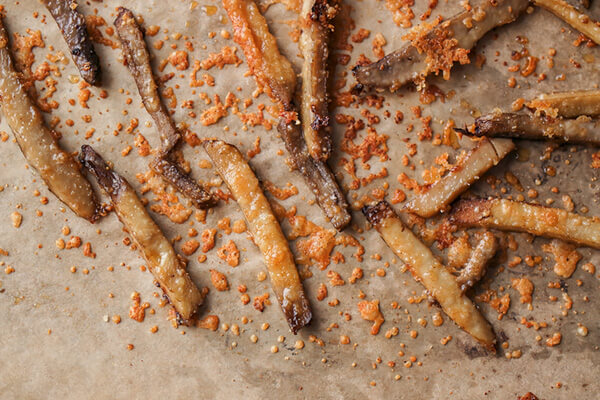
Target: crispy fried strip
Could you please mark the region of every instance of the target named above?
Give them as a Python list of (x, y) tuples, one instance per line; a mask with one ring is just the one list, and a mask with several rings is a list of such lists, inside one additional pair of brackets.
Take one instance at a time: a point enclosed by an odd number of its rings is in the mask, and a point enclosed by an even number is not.
[(51, 191), (77, 215), (92, 222), (98, 219), (98, 208), (95, 195), (90, 184), (81, 173), (79, 166), (72, 156), (60, 147), (52, 131), (47, 127), (39, 110), (30, 99), (13, 66), (8, 46), (8, 36), (0, 18), (0, 94), (3, 113), (10, 127), (23, 154), (29, 163), (40, 175)]
[(470, 288), (484, 276), (488, 262), (493, 258), (498, 248), (497, 239), (492, 233), (487, 231), (482, 234), (481, 238), (472, 253), (465, 267), (460, 271), (460, 275), (455, 279), (463, 292), (467, 291)]
[(234, 33), (234, 39), (242, 48), (246, 57), (250, 70), (254, 75), (258, 84), (263, 86), (273, 101), (279, 106), (282, 113), (278, 128), (295, 168), (301, 172), (307, 184), (313, 192), (319, 205), (336, 229), (342, 230), (349, 224), (351, 217), (348, 211), (348, 205), (344, 195), (336, 181), (333, 173), (326, 162), (313, 159), (309, 154), (306, 143), (302, 136), (302, 128), (296, 118), (297, 114), (292, 99), (295, 86), (295, 75), (288, 60), (279, 51), (275, 39), (268, 29), (266, 21), (259, 11), (253, 0), (223, 0), (224, 6), (232, 22)]
[(215, 168), (227, 185), (234, 198), (242, 210), (250, 228), (254, 242), (262, 252), (270, 277), (273, 289), (293, 334), (309, 323), (312, 317), (310, 305), (306, 296), (291, 252), (287, 241), (275, 216), (272, 211), (269, 203), (261, 189), (257, 178), (237, 148), (219, 140), (204, 141), (204, 147), (213, 162)]
[(534, 235), (559, 239), (582, 245), (600, 249), (600, 220), (596, 218), (583, 217), (577, 214), (560, 209), (516, 201), (494, 198), (496, 199), (482, 199), (460, 200), (454, 207), (449, 217), (451, 222), (463, 227), (478, 227), (491, 228), (508, 231), (526, 232)]
[[(475, 6), (469, 11), (462, 12), (436, 26), (425, 36), (425, 40), (433, 45), (441, 38), (445, 36), (445, 32), (449, 32), (448, 39), (456, 38), (458, 48), (470, 50), (489, 31), (497, 27), (514, 21), (528, 6), (529, 0), (498, 0), (494, 1), (484, 0), (479, 6)], [(377, 62), (362, 66), (356, 66), (353, 70), (355, 76), (360, 84), (371, 87), (388, 88), (393, 91), (407, 83), (422, 77), (428, 73), (429, 69), (426, 60), (426, 54), (421, 52), (409, 42), (401, 48), (387, 55)], [(437, 53), (444, 51), (446, 49), (438, 49)]]
[(337, 5), (329, 0), (304, 0), (302, 4), (301, 21), (302, 30), (300, 38), (300, 47), (304, 60), (302, 71), (302, 90), (301, 115), (304, 137), (309, 153), (314, 159), (324, 161), (328, 159), (331, 152), (332, 141), (329, 123), (327, 84), (328, 80), (328, 59), (329, 51), (328, 46), (329, 34), (333, 27), (330, 22), (336, 15), (338, 10)]
[(578, 10), (574, 7), (563, 0), (533, 0), (533, 4), (544, 8), (577, 30), (585, 35), (597, 44), (600, 44), (600, 27), (597, 21), (593, 20), (590, 16)]
[(275, 38), (269, 31), (266, 21), (253, 0), (223, 0), (224, 7), (232, 23), (235, 41), (243, 50), (250, 70), (259, 85), (274, 101), (282, 106), (284, 110), (290, 110), (292, 98), (296, 85), (296, 76), (289, 61), (279, 51)]
[(511, 113), (493, 113), (475, 119), (475, 129), (474, 134), (478, 136), (517, 138), (535, 140), (547, 140), (600, 145), (600, 121), (592, 119), (587, 116), (581, 116), (576, 119), (570, 119), (554, 118), (529, 114)]
[(120, 7), (117, 18), (114, 23), (118, 35), (121, 41), (123, 52), (129, 69), (135, 81), (144, 105), (147, 111), (153, 119), (161, 138), (162, 146), (156, 158), (150, 163), (150, 167), (191, 201), (197, 208), (206, 209), (216, 205), (217, 200), (179, 167), (170, 157), (170, 152), (177, 144), (181, 137), (174, 123), (160, 98), (152, 72), (149, 55), (142, 31), (137, 23), (133, 14), (130, 10)]
[(463, 292), (457, 283), (456, 279), (445, 266), (438, 261), (429, 248), (422, 243), (401, 221), (388, 203), (383, 201), (373, 206), (365, 206), (362, 210), (368, 220), (377, 230), (388, 245), (409, 268), (415, 279), (421, 283), (437, 301), (448, 316), (459, 326), (484, 345), (491, 351), (495, 351), (495, 336), (490, 325), (480, 313), (477, 308)]
[(582, 115), (592, 116), (596, 116), (600, 115), (600, 90), (583, 90), (581, 91), (576, 91), (560, 92), (548, 94), (542, 94), (535, 99), (526, 104), (528, 107), (543, 111), (549, 110), (556, 113), (556, 115), (566, 118), (575, 118)]
[(475, 148), (469, 152), (465, 158), (458, 164), (451, 169), (448, 174), (427, 188), (425, 193), (420, 194), (405, 206), (409, 211), (426, 218), (430, 217), (445, 209), (448, 205), (462, 193), (469, 188), (471, 184), (477, 180), (482, 176), (491, 168), (496, 165), (509, 153), (514, 149), (514, 145), (511, 140), (505, 139), (488, 139), (480, 141)]
[(90, 146), (84, 145), (81, 150), (80, 160), (87, 170), (95, 176), (100, 187), (110, 196), (112, 204), (117, 215), (135, 242), (142, 255), (145, 259), (151, 272), (178, 314), (181, 323), (188, 324), (203, 301), (203, 297), (178, 258), (171, 244), (150, 216), (134, 190), (125, 179), (110, 169), (103, 159)]
[(77, 3), (72, 0), (43, 0), (45, 5), (58, 25), (69, 48), (74, 61), (83, 79), (90, 84), (95, 85), (100, 83), (100, 65), (99, 60), (87, 31), (85, 17), (77, 11)]

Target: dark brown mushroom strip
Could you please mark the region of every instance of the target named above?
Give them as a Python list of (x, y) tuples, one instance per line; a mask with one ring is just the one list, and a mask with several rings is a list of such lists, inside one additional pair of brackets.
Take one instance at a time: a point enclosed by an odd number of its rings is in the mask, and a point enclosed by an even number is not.
[(346, 199), (333, 174), (326, 162), (313, 159), (310, 155), (302, 134), (302, 128), (297, 118), (297, 113), (292, 100), (296, 77), (290, 63), (279, 51), (275, 38), (269, 31), (265, 18), (261, 15), (255, 2), (251, 0), (222, 0), (233, 26), (234, 39), (244, 52), (249, 67), (257, 82), (280, 108), (281, 116), (278, 128), (294, 167), (298, 169), (313, 192), (319, 205), (336, 229), (343, 230), (349, 223), (351, 218)]
[(310, 305), (304, 291), (294, 260), (293, 254), (267, 199), (264, 194), (254, 173), (237, 148), (220, 140), (210, 140), (203, 143), (206, 150), (219, 174), (228, 187), (231, 193), (243, 212), (252, 233), (253, 242), (258, 246), (262, 253), (270, 276), (272, 287), (291, 329), (294, 334), (301, 328), (309, 323), (312, 317)]
[(174, 123), (162, 102), (158, 93), (158, 88), (154, 79), (150, 63), (150, 58), (142, 31), (137, 23), (133, 14), (130, 10), (120, 7), (114, 24), (122, 45), (123, 52), (129, 69), (136, 83), (145, 108), (154, 121), (161, 138), (162, 145), (155, 159), (150, 163), (150, 167), (164, 179), (190, 200), (197, 207), (203, 209), (215, 206), (217, 202), (216, 198), (209, 193), (187, 174), (183, 170), (171, 157), (171, 152), (178, 143), (181, 137)]
[(581, 116), (576, 119), (566, 119), (543, 116), (536, 116), (532, 114), (514, 113), (493, 113), (475, 119), (475, 129), (473, 133), (477, 136), (517, 138), (535, 140), (546, 140), (600, 145), (600, 122), (587, 116)]
[(485, 273), (487, 265), (494, 256), (498, 248), (497, 238), (490, 232), (485, 231), (481, 236), (466, 265), (460, 271), (460, 273), (456, 280), (462, 291), (465, 292), (481, 279)]
[(421, 193), (408, 203), (406, 207), (409, 211), (425, 218), (431, 217), (442, 211), (455, 199), (481, 177), (491, 168), (496, 165), (508, 154), (514, 149), (514, 145), (512, 141), (507, 139), (493, 139), (489, 140), (485, 139), (478, 143), (476, 147), (472, 150), (443, 177), (438, 181), (426, 188), (424, 193)]
[(508, 231), (526, 232), (533, 235), (559, 239), (581, 245), (600, 249), (600, 220), (596, 218), (584, 217), (561, 209), (505, 199), (494, 198), (492, 199), (471, 199), (458, 201), (449, 216), (450, 222), (461, 227), (475, 227), (490, 228)]
[(583, 90), (581, 91), (575, 91), (559, 92), (547, 94), (541, 94), (535, 99), (527, 103), (527, 107), (542, 111), (548, 115), (555, 116), (559, 116), (565, 118), (575, 118), (583, 115), (592, 116), (596, 116), (600, 115), (600, 90)]
[(84, 145), (81, 150), (80, 160), (87, 170), (95, 176), (99, 185), (111, 199), (116, 214), (127, 230), (136, 244), (138, 249), (146, 261), (151, 272), (177, 313), (179, 323), (189, 324), (203, 301), (203, 296), (189, 275), (184, 266), (177, 256), (171, 244), (150, 216), (134, 190), (124, 178), (112, 170), (101, 157), (90, 146)]
[(338, 6), (335, 1), (325, 0), (303, 0), (300, 18), (302, 31), (300, 36), (299, 43), (304, 60), (302, 71), (301, 116), (304, 137), (308, 151), (314, 159), (324, 161), (328, 159), (331, 152), (332, 143), (330, 121), (328, 109), (328, 100), (327, 87), (328, 77), (329, 35), (333, 28), (331, 21), (338, 12)]
[(83, 79), (90, 84), (95, 85), (100, 84), (100, 64), (99, 59), (94, 49), (91, 38), (88, 34), (85, 18), (77, 9), (77, 3), (72, 0), (43, 0), (43, 2), (56, 22), (68, 46), (74, 61)]
[(481, 314), (473, 303), (460, 288), (455, 276), (451, 274), (447, 267), (440, 263), (429, 248), (414, 235), (412, 231), (404, 225), (388, 203), (383, 201), (373, 206), (365, 206), (362, 210), (367, 219), (377, 230), (387, 244), (409, 269), (416, 280), (421, 283), (440, 305), (445, 313), (460, 327), (484, 345), (489, 351), (495, 351), (495, 336), (490, 325)]
[(534, 4), (543, 8), (549, 11), (575, 29), (582, 33), (597, 44), (600, 44), (600, 27), (596, 21), (588, 15), (577, 9), (563, 0), (533, 0)]
[(514, 21), (520, 14), (526, 10), (529, 4), (529, 0), (484, 0), (478, 5), (473, 6), (471, 10), (462, 12), (436, 26), (429, 31), (419, 36), (417, 47), (414, 40), (376, 62), (371, 64), (355, 67), (353, 71), (358, 82), (366, 87), (389, 88), (392, 92), (410, 81), (420, 81), (430, 73), (439, 73), (442, 69), (445, 78), (449, 79), (449, 70), (453, 64), (452, 50), (462, 50), (469, 51), (488, 32), (494, 28)]
[(17, 73), (14, 69), (8, 45), (8, 36), (0, 18), (0, 94), (2, 110), (8, 124), (11, 129), (20, 148), (27, 161), (39, 174), (51, 191), (76, 214), (81, 217), (93, 222), (99, 217), (95, 195), (90, 184), (80, 172), (80, 167), (70, 154), (60, 147), (54, 133), (47, 127), (37, 106), (32, 102)]

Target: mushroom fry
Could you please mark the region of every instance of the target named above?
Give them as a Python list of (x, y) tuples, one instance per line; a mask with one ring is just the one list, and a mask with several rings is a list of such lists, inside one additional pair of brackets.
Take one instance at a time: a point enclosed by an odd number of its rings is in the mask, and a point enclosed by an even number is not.
[(600, 221), (596, 218), (584, 217), (561, 209), (505, 199), (495, 198), (491, 199), (472, 199), (459, 201), (454, 207), (449, 217), (450, 222), (462, 227), (473, 227), (492, 228), (507, 231), (527, 232), (533, 235), (559, 239), (581, 245), (600, 249)]
[(9, 49), (7, 33), (0, 19), (0, 94), (2, 110), (7, 122), (14, 134), (18, 145), (29, 164), (38, 172), (50, 190), (77, 215), (92, 222), (98, 219), (99, 215), (95, 196), (90, 184), (82, 174), (78, 165), (71, 155), (60, 147), (54, 133), (47, 127), (37, 106), (32, 102), (20, 80), (19, 75), (14, 69)]
[(572, 27), (585, 35), (597, 44), (600, 44), (600, 25), (588, 15), (578, 10), (574, 7), (563, 0), (533, 0), (534, 4), (543, 8), (549, 11)]
[(120, 7), (114, 24), (122, 45), (122, 49), (129, 69), (136, 83), (145, 108), (154, 121), (161, 138), (162, 145), (155, 159), (150, 163), (150, 167), (166, 181), (172, 185), (185, 196), (198, 208), (204, 209), (216, 206), (217, 199), (204, 189), (183, 170), (171, 157), (171, 152), (178, 143), (181, 137), (160, 98), (157, 86), (152, 73), (149, 54), (142, 31), (137, 23), (133, 14), (130, 10)]
[(509, 153), (514, 149), (514, 145), (511, 140), (503, 139), (484, 139), (478, 143), (476, 147), (472, 150), (455, 166), (443, 177), (438, 181), (426, 188), (425, 193), (420, 194), (405, 206), (407, 210), (420, 216), (426, 218), (431, 217), (443, 210), (455, 199), (491, 168), (496, 165)]
[(330, 22), (338, 12), (338, 7), (334, 0), (303, 0), (300, 21), (302, 29), (299, 42), (304, 61), (302, 69), (301, 116), (304, 137), (308, 151), (314, 159), (324, 161), (328, 159), (331, 152), (332, 142), (328, 106), (327, 84), (328, 80), (328, 61), (329, 51), (328, 47), (329, 33), (334, 29)]
[(262, 191), (256, 176), (237, 148), (220, 140), (206, 140), (204, 146), (213, 163), (215, 168), (228, 187), (231, 193), (243, 212), (252, 234), (253, 241), (261, 251), (270, 276), (271, 284), (291, 330), (294, 334), (300, 329), (309, 323), (312, 317), (310, 305), (306, 296), (288, 243), (266, 197)]
[(459, 276), (455, 279), (463, 292), (474, 286), (477, 282), (481, 280), (485, 273), (487, 265), (494, 256), (498, 248), (497, 238), (490, 232), (485, 231), (482, 235), (475, 248), (472, 252), (466, 265), (460, 271)]
[(445, 313), (460, 327), (481, 343), (489, 350), (495, 352), (495, 336), (490, 325), (481, 314), (471, 300), (464, 294), (455, 278), (446, 267), (438, 261), (429, 248), (422, 243), (401, 221), (387, 202), (383, 201), (376, 205), (366, 206), (361, 210), (367, 219), (377, 230), (388, 245), (408, 267), (415, 279), (422, 284), (440, 305)]
[(56, 22), (68, 46), (74, 61), (83, 79), (92, 86), (100, 83), (100, 63), (87, 30), (85, 18), (77, 9), (77, 3), (71, 0), (42, 0), (46, 7)]
[(579, 91), (575, 91), (559, 92), (547, 94), (541, 94), (535, 99), (527, 103), (527, 107), (542, 111), (555, 112), (557, 116), (565, 118), (574, 118), (585, 115), (590, 116), (596, 116), (600, 115), (600, 90), (583, 90)]
[(86, 169), (95, 176), (99, 185), (111, 199), (111, 202), (118, 217), (128, 231), (147, 263), (150, 270), (169, 301), (173, 306), (178, 316), (178, 323), (189, 324), (203, 301), (203, 296), (188, 274), (169, 241), (149, 215), (135, 191), (125, 179), (110, 168), (102, 158), (91, 146), (85, 145), (81, 148), (80, 160)]
[(513, 22), (529, 5), (529, 0), (484, 0), (470, 10), (462, 12), (432, 28), (419, 38), (419, 49), (412, 43), (408, 43), (401, 48), (387, 55), (378, 61), (364, 66), (356, 66), (352, 71), (360, 84), (368, 87), (387, 88), (393, 91), (411, 81), (421, 80), (430, 73), (439, 73), (439, 63), (443, 64), (444, 76), (448, 80), (452, 60), (445, 59), (450, 57), (448, 52), (451, 48), (469, 50), (488, 32), (497, 27)]

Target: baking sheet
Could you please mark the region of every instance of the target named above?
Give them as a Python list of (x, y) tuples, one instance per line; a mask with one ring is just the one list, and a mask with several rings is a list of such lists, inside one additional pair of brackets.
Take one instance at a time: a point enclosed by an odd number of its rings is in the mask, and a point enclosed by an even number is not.
[[(515, 234), (521, 255), (543, 255), (542, 268), (505, 267), (514, 254), (490, 270), (483, 286), (506, 289), (513, 302), (507, 315), (499, 322), (496, 312), (483, 303), (481, 311), (510, 344), (496, 356), (482, 356), (470, 350), (473, 341), (446, 318), (442, 326), (434, 327), (430, 318), (438, 310), (424, 302), (409, 305), (408, 297), (421, 295), (424, 289), (401, 269), (375, 231), (357, 231), (365, 226), (364, 217), (354, 211), (354, 229), (346, 230), (367, 249), (362, 264), (352, 258), (355, 248), (335, 248), (347, 258), (344, 264), (331, 263), (327, 270), (311, 267), (312, 277), (304, 281), (313, 308), (314, 322), (295, 337), (288, 329), (276, 303), (261, 312), (240, 303), (237, 285), (246, 284), (251, 298), (270, 291), (268, 282), (256, 278), (264, 268), (260, 255), (245, 233), (222, 235), (204, 263), (197, 262), (198, 250), (189, 260), (188, 270), (197, 284), (211, 289), (201, 315), (217, 314), (222, 324), (239, 325), (240, 333), (170, 326), (166, 308), (159, 308), (150, 273), (139, 270), (144, 261), (122, 242), (126, 235), (114, 214), (93, 225), (74, 217), (27, 167), (5, 121), (0, 128), (11, 136), (1, 144), (0, 247), (10, 253), (0, 260), (16, 272), (0, 274), (0, 398), (165, 398), (357, 398), (512, 398), (530, 391), (545, 399), (594, 398), (600, 389), (596, 375), (600, 372), (598, 272), (591, 276), (580, 267), (587, 261), (599, 265), (599, 252), (580, 248), (583, 259), (565, 286), (574, 303), (567, 316), (562, 315), (561, 289), (548, 289), (547, 282), (559, 280), (552, 271), (553, 261), (540, 247), (548, 241)], [(189, 89), (189, 76), (194, 59), (200, 60), (235, 43), (220, 33), (232, 29), (219, 2), (129, 0), (79, 2), (85, 14), (99, 13), (108, 23), (100, 28), (106, 38), (118, 40), (105, 32), (114, 19), (116, 6), (125, 5), (143, 18), (145, 28), (157, 24), (161, 29), (148, 43), (165, 42), (161, 50), (151, 47), (157, 75), (176, 74), (165, 85), (173, 88), (178, 101), (173, 118), (188, 125), (199, 137), (217, 136), (237, 145), (244, 152), (254, 147), (255, 137), (260, 137), (261, 152), (249, 162), (259, 177), (281, 187), (291, 182), (301, 193), (279, 202), (288, 209), (293, 206), (318, 225), (331, 229), (298, 173), (289, 173), (278, 135), (259, 126), (243, 130), (239, 118), (231, 113), (214, 126), (202, 127), (199, 116), (207, 108), (198, 93), (224, 96), (231, 91), (241, 99), (250, 98), (256, 87), (244, 64), (206, 71), (215, 78), (215, 85)], [(482, 69), (472, 65), (454, 68), (449, 82), (437, 77), (429, 80), (454, 97), (422, 107), (424, 116), (431, 115), (433, 132), (439, 134), (450, 117), (460, 126), (472, 122), (472, 114), (490, 112), (495, 106), (508, 110), (517, 97), (531, 98), (540, 92), (597, 87), (599, 49), (572, 45), (578, 34), (544, 10), (533, 10), (515, 23), (487, 35), (474, 51), (487, 57)], [(53, 98), (61, 105), (45, 118), (60, 118), (61, 145), (73, 152), (84, 143), (92, 144), (139, 190), (136, 174), (146, 171), (149, 159), (139, 156), (134, 145), (135, 134), (113, 134), (119, 122), (126, 128), (134, 117), (140, 121), (137, 130), (155, 147), (159, 143), (118, 49), (96, 44), (104, 69), (102, 88), (90, 88), (89, 110), (78, 105), (77, 71), (71, 60), (58, 61), (61, 71)], [(541, 160), (546, 144), (519, 141), (519, 149), (490, 173), (503, 181), (494, 189), (482, 181), (472, 191), (479, 194), (508, 196), (520, 194), (502, 178), (509, 169), (527, 189), (536, 188), (541, 202), (551, 197), (560, 208), (562, 195), (569, 193), (578, 211), (587, 206), (590, 215), (599, 215), (597, 173), (589, 167), (595, 148), (560, 146), (548, 160)], [(386, 167), (390, 175), (347, 195), (352, 201), (389, 181), (388, 200), (399, 185), (396, 178), (402, 172), (422, 182), (421, 172), (432, 165), (434, 157), (453, 149), (415, 140), (421, 121), (412, 117), (410, 106), (419, 105), (419, 94), (406, 89), (385, 96), (384, 108), (368, 110), (382, 117), (376, 132), (388, 135), (389, 161), (370, 160), (369, 172), (356, 162), (359, 178)], [(374, 60), (371, 45), (376, 32), (385, 35), (387, 53), (398, 47), (407, 29), (396, 27), (383, 1), (348, 1), (356, 27), (372, 30), (369, 39), (353, 44), (352, 60), (336, 72), (347, 73), (347, 89), (355, 82), (348, 71), (362, 53)], [(69, 54), (53, 20), (37, 0), (5, 3), (7, 31), (26, 35), (26, 29), (41, 30), (46, 47), (35, 49), (34, 69), (49, 55)], [(159, 214), (152, 213), (169, 238), (184, 237), (174, 245), (179, 251), (189, 229), (215, 228), (224, 215), (233, 221), (243, 218), (236, 204), (229, 200), (207, 216), (205, 225), (192, 218), (178, 226)], [(298, 48), (289, 35), (296, 13), (277, 3), (265, 13), (284, 53), (299, 67)], [(521, 51), (524, 36), (530, 53), (541, 59), (535, 72), (548, 74), (542, 83), (507, 71), (512, 51)], [(378, 299), (386, 321), (378, 336), (370, 336), (370, 323), (361, 319), (356, 306), (361, 290), (369, 300)], [(170, 65), (158, 73), (159, 64), (173, 51), (172, 44), (184, 50), (186, 41), (193, 43), (189, 69), (180, 72)], [(509, 287), (511, 277), (528, 276), (535, 285), (532, 312), (519, 302), (518, 293)], [(183, 146), (195, 178), (206, 181), (216, 179), (212, 170), (199, 168), (199, 162), (207, 157), (200, 147)], [(141, 324), (127, 317), (134, 290), (157, 311)], [(242, 252), (240, 265), (234, 269), (216, 256), (216, 249), (232, 238)], [(76, 235), (91, 244), (97, 258), (83, 257), (82, 249), (58, 250), (54, 241)], [(231, 290), (223, 293), (212, 289), (208, 271), (211, 267), (227, 274)], [(406, 137), (418, 145), (414, 171), (402, 166)], [(351, 180), (339, 163), (349, 155), (336, 151), (331, 163), (346, 187)], [(451, 16), (461, 8), (459, 2), (440, 2), (432, 15)], [(521, 317), (547, 322), (549, 326), (538, 331), (521, 325)], [(339, 272), (347, 283), (332, 288), (326, 274), (331, 270)], [(319, 283), (328, 283), (329, 297), (321, 303), (315, 299)], [(347, 282), (354, 266), (364, 269), (365, 277), (352, 285)], [(555, 332), (562, 332), (562, 344), (549, 349), (544, 341)], [(359, 117), (366, 104), (334, 111)], [(24, 216), (20, 229), (12, 228), (10, 216), (16, 210)], [(416, 24), (428, 3), (420, 0), (414, 7)], [(555, 66), (549, 70), (546, 60), (550, 48), (556, 49)], [(338, 149), (344, 134), (344, 126), (335, 125), (335, 138)], [(396, 109), (405, 113), (404, 123), (397, 125), (392, 119)], [(504, 351), (522, 350), (520, 359), (505, 359)], [(576, 335), (578, 323), (590, 328), (587, 338)], [(196, 118), (180, 105), (191, 98)], [(256, 111), (259, 103), (271, 104), (264, 94), (248, 110)], [(384, 333), (396, 325), (399, 335), (387, 340)], [(339, 345), (340, 334), (350, 336), (350, 345)], [(595, 3), (589, 13), (600, 18), (600, 5)], [(511, 90), (506, 83), (514, 75), (519, 86)], [(413, 355), (418, 359), (410, 369), (403, 365)], [(293, 349), (298, 338), (306, 342), (303, 350)], [(323, 340), (324, 347), (310, 341), (311, 334)], [(550, 166), (556, 167), (556, 177), (543, 173)], [(450, 335), (454, 338), (444, 347), (439, 339)], [(120, 152), (129, 145), (134, 149), (124, 158)], [(341, 303), (334, 308), (326, 304), (336, 297)], [(72, 232), (65, 237), (60, 230), (66, 224)], [(96, 132), (87, 140), (84, 135), (92, 126)], [(377, 268), (385, 268), (386, 277), (376, 276)], [(114, 315), (121, 315), (121, 324), (111, 322)], [(108, 92), (107, 99), (99, 99), (101, 89)], [(429, 322), (425, 328), (417, 322), (420, 317)], [(92, 116), (92, 123), (82, 121), (84, 114)], [(393, 116), (387, 119), (381, 112), (388, 109)], [(414, 340), (408, 333), (414, 329), (419, 333)], [(407, 125), (415, 124), (415, 132), (407, 132)], [(44, 206), (39, 199), (46, 196), (50, 201)], [(576, 70), (569, 59), (582, 65)]]

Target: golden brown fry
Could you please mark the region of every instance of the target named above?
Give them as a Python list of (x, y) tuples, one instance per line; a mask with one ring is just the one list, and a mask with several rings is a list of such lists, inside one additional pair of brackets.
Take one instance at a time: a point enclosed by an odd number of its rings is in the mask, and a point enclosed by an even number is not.
[(477, 308), (463, 292), (457, 283), (455, 278), (444, 265), (439, 262), (428, 247), (423, 244), (400, 220), (388, 203), (383, 201), (373, 206), (365, 206), (362, 210), (368, 220), (377, 230), (388, 245), (409, 268), (416, 280), (423, 284), (428, 291), (436, 300), (448, 316), (459, 326), (484, 345), (489, 350), (495, 352), (495, 336), (490, 325), (480, 313)]
[(250, 70), (260, 87), (264, 89), (267, 94), (286, 111), (290, 109), (292, 98), (296, 85), (296, 76), (289, 61), (280, 53), (274, 36), (270, 33), (265, 19), (260, 12), (254, 0), (223, 0), (224, 7), (232, 23), (235, 41), (243, 50)]
[(204, 141), (204, 147), (211, 159), (215, 168), (228, 187), (231, 193), (243, 212), (249, 226), (254, 242), (262, 252), (270, 277), (272, 286), (292, 332), (295, 333), (301, 328), (309, 323), (312, 317), (310, 305), (304, 291), (289, 245), (273, 212), (269, 203), (261, 189), (258, 180), (252, 170), (239, 151), (233, 146), (219, 140)]
[(90, 84), (95, 85), (100, 83), (100, 66), (99, 59), (94, 49), (90, 36), (88, 35), (85, 17), (77, 11), (77, 3), (71, 0), (42, 0), (59, 27), (68, 46), (74, 61), (83, 79)]
[(554, 118), (546, 116), (537, 116), (532, 114), (510, 113), (493, 113), (475, 119), (475, 131), (473, 132), (476, 136), (499, 137), (517, 138), (533, 140), (545, 140), (600, 145), (600, 122), (587, 116), (581, 116), (576, 119), (570, 119)]
[(351, 218), (344, 194), (337, 183), (334, 175), (326, 162), (313, 159), (309, 154), (306, 143), (302, 136), (302, 131), (292, 99), (295, 86), (295, 75), (288, 60), (279, 51), (275, 39), (268, 29), (266, 21), (259, 11), (253, 0), (222, 0), (232, 23), (234, 32), (234, 40), (242, 47), (250, 69), (259, 85), (263, 87), (272, 100), (280, 107), (281, 116), (278, 128), (294, 167), (301, 172), (307, 184), (313, 192), (319, 205), (336, 229), (343, 230), (349, 223)]
[(533, 4), (544, 8), (589, 38), (597, 44), (600, 44), (600, 27), (597, 21), (593, 20), (590, 16), (578, 10), (574, 7), (563, 0), (533, 0)]
[(328, 104), (327, 84), (328, 80), (328, 60), (329, 50), (328, 45), (329, 33), (334, 29), (330, 22), (335, 16), (338, 10), (335, 0), (303, 0), (300, 19), (302, 30), (299, 43), (304, 59), (302, 70), (302, 80), (301, 115), (304, 137), (308, 151), (314, 159), (324, 161), (328, 159), (331, 152), (332, 143)]
[(181, 137), (175, 126), (158, 93), (158, 88), (154, 79), (150, 63), (150, 58), (142, 31), (137, 23), (133, 14), (130, 10), (120, 7), (117, 18), (114, 23), (118, 35), (121, 41), (123, 52), (129, 69), (134, 78), (144, 105), (147, 111), (153, 119), (161, 138), (162, 146), (156, 158), (151, 162), (150, 167), (191, 201), (197, 208), (206, 209), (216, 205), (217, 199), (210, 194), (188, 175), (183, 170), (170, 156), (170, 152), (177, 144)]
[(476, 247), (472, 252), (468, 261), (462, 270), (460, 270), (460, 275), (455, 279), (463, 292), (474, 286), (484, 275), (488, 263), (494, 256), (498, 247), (496, 237), (490, 232), (485, 231), (482, 235)]
[(76, 214), (81, 217), (93, 222), (99, 217), (96, 199), (90, 184), (81, 173), (78, 164), (69, 153), (61, 149), (52, 131), (47, 127), (39, 110), (30, 99), (13, 66), (8, 46), (8, 37), (0, 18), (0, 94), (3, 113), (13, 133), (20, 148), (28, 162), (40, 175), (50, 190)]
[(428, 187), (425, 193), (420, 194), (406, 205), (406, 209), (422, 217), (428, 218), (444, 210), (452, 201), (469, 188), (471, 184), (477, 180), (482, 176), (491, 168), (496, 165), (509, 153), (514, 149), (514, 145), (511, 140), (505, 139), (493, 139), (489, 140), (485, 139), (478, 143), (476, 147), (468, 153), (466, 157), (455, 166), (441, 179)]
[(461, 227), (480, 227), (511, 231), (526, 232), (534, 235), (560, 239), (581, 245), (600, 249), (600, 220), (596, 218), (583, 217), (577, 214), (560, 209), (516, 201), (494, 198), (496, 199), (481, 199), (461, 200), (454, 207), (449, 217), (451, 222)]
[(110, 169), (103, 159), (90, 146), (84, 145), (81, 150), (80, 160), (87, 170), (95, 176), (100, 187), (110, 196), (115, 212), (133, 239), (146, 261), (151, 272), (177, 313), (179, 323), (188, 324), (203, 301), (203, 296), (188, 274), (175, 252), (171, 244), (150, 216), (134, 190), (125, 179)]
[(559, 116), (565, 118), (575, 118), (582, 115), (591, 116), (596, 116), (600, 115), (600, 90), (584, 90), (580, 91), (576, 91), (560, 92), (548, 94), (542, 94), (535, 99), (527, 103), (527, 107), (542, 111), (552, 116)]
[(360, 84), (370, 87), (387, 88), (393, 91), (411, 81), (419, 81), (429, 74), (443, 72), (445, 78), (449, 79), (449, 72), (455, 60), (463, 62), (466, 55), (487, 32), (497, 27), (514, 21), (529, 5), (529, 0), (484, 0), (477, 6), (472, 7), (471, 11), (464, 11), (441, 23), (429, 31), (419, 35), (416, 39), (374, 63), (362, 66), (356, 66), (353, 70), (355, 77)]

